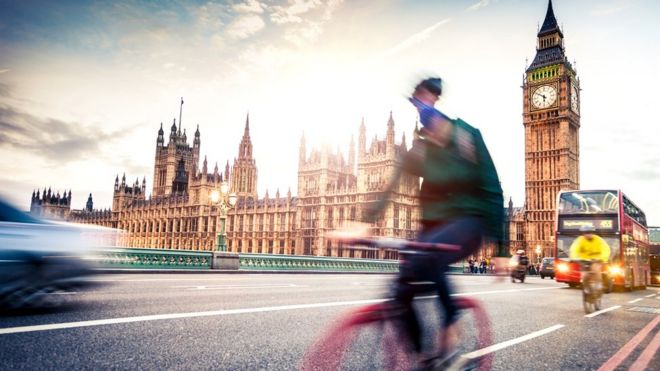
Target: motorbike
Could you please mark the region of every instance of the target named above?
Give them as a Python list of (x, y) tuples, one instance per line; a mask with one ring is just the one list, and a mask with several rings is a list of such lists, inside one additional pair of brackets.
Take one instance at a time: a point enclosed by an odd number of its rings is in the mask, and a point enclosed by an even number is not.
[(517, 279), (522, 283), (524, 283), (527, 271), (527, 265), (528, 261), (526, 256), (520, 256), (516, 255), (511, 258), (509, 265), (510, 272), (511, 282), (515, 283)]

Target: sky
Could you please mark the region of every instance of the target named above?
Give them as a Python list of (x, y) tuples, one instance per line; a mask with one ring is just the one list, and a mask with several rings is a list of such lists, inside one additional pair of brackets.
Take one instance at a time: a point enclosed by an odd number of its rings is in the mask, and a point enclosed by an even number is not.
[[(182, 123), (190, 138), (199, 124), (202, 160), (206, 155), (211, 169), (217, 161), (221, 169), (236, 157), (248, 113), (258, 175), (258, 194), (292, 191), (296, 195), (298, 148), (304, 132), (308, 149), (327, 145), (347, 153), (352, 135), (356, 141), (360, 122), (364, 118), (368, 139), (384, 136), (390, 111), (394, 117), (397, 143), (405, 132), (409, 145), (417, 114), (406, 98), (420, 78), (436, 74), (445, 80), (445, 92), (437, 107), (451, 117), (459, 117), (481, 130), (499, 172), (505, 194), (517, 207), (524, 204), (524, 134), (522, 120), (522, 75), (535, 56), (536, 33), (546, 14), (547, 0), (467, 0), (445, 1), (349, 0), (125, 1), (0, 1), (0, 172), (0, 195), (27, 210), (33, 189), (73, 190), (73, 208), (83, 208), (90, 192), (97, 208), (110, 207), (115, 176), (125, 173), (129, 183), (146, 176), (148, 191), (152, 186), (156, 136), (162, 121), (167, 136), (174, 117), (178, 120), (180, 99), (184, 98)], [(621, 188), (646, 214), (650, 225), (660, 225), (660, 124), (656, 112), (660, 57), (660, 2), (652, 0), (554, 0), (554, 12), (564, 31), (567, 58), (575, 63), (581, 86), (580, 188)]]

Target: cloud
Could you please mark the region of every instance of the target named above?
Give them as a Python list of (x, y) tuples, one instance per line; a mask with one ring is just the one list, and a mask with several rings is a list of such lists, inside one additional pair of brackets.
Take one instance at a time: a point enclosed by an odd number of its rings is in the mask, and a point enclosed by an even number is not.
[(298, 47), (302, 47), (311, 43), (315, 42), (321, 34), (323, 30), (320, 22), (305, 22), (304, 26), (293, 28), (286, 31), (284, 37), (286, 40), (291, 42)]
[(67, 122), (50, 118), (43, 119), (7, 106), (0, 105), (0, 148), (12, 148), (32, 152), (47, 161), (56, 161), (60, 163), (65, 163), (83, 158), (90, 155), (97, 156), (100, 151), (99, 144), (103, 142), (118, 139), (127, 133), (112, 133), (108, 134), (92, 128), (86, 127), (78, 123)]
[(234, 4), (232, 7), (236, 12), (241, 13), (255, 13), (260, 14), (264, 12), (265, 4), (261, 4), (258, 0), (248, 0), (244, 3)]
[(420, 43), (427, 39), (435, 30), (446, 23), (450, 22), (450, 19), (444, 19), (425, 29), (407, 38), (407, 39), (391, 48), (385, 51), (384, 55), (387, 56), (393, 55)]
[(479, 8), (484, 8), (488, 6), (490, 2), (490, 0), (480, 0), (480, 1), (474, 4), (467, 8), (467, 10), (471, 11), (475, 11), (481, 9)]
[(244, 39), (251, 36), (255, 34), (265, 27), (265, 24), (263, 20), (260, 16), (253, 14), (248, 15), (243, 15), (238, 17), (228, 25), (226, 32), (232, 37), (236, 39)]
[[(274, 11), (271, 15), (271, 21), (277, 24), (295, 23), (299, 23), (303, 21), (300, 15), (307, 13), (323, 3), (319, 0), (289, 0), (290, 5), (285, 7), (279, 6), (273, 7)], [(334, 2), (332, 1), (328, 3)]]
[(10, 88), (7, 84), (0, 82), (0, 97), (10, 97), (11, 95)]
[(627, 9), (631, 6), (630, 2), (624, 1), (620, 1), (619, 3), (613, 4), (602, 6), (602, 5), (594, 9), (589, 13), (593, 16), (598, 16), (596, 17), (613, 15), (621, 12)]
[(10, 69), (0, 69), (0, 74), (5, 73), (10, 71)]
[(289, 17), (295, 17), (297, 20), (295, 25), (290, 25), (284, 32), (284, 39), (299, 47), (303, 47), (308, 45), (317, 41), (320, 35), (323, 33), (324, 25), (333, 19), (332, 17), (337, 8), (343, 3), (343, 0), (330, 0), (321, 7), (311, 8), (312, 5), (308, 4), (307, 7), (302, 7), (294, 8), (294, 12), (299, 11), (317, 9), (314, 13), (308, 14), (305, 19), (301, 18), (296, 15), (289, 15)]

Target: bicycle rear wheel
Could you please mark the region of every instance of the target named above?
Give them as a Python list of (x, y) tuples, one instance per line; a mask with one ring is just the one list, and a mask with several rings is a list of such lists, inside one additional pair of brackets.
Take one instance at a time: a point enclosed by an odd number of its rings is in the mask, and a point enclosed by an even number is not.
[(470, 339), (466, 336), (462, 336), (461, 345), (461, 350), (462, 354), (458, 356), (448, 364), (434, 369), (453, 370), (471, 370), (475, 369), (487, 371), (492, 369), (492, 362), (493, 354), (487, 348), (492, 345), (493, 340), (490, 321), (486, 311), (477, 300), (466, 297), (460, 297), (455, 299), (454, 304), (465, 314), (470, 313), (468, 317), (463, 316), (461, 320), (464, 334), (470, 333), (474, 334), (474, 339)]
[(350, 312), (344, 316), (318, 339), (306, 353), (300, 365), (300, 370), (325, 370), (360, 369), (405, 370), (412, 369), (414, 365), (409, 351), (410, 347), (406, 340), (401, 338), (397, 323), (396, 308), (389, 303), (380, 303), (359, 308)]

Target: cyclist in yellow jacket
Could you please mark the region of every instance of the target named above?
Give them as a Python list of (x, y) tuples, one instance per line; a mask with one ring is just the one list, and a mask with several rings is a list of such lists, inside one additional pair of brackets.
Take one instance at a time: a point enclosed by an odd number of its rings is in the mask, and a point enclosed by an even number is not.
[(590, 225), (585, 225), (580, 228), (581, 235), (575, 239), (570, 248), (569, 257), (572, 260), (579, 260), (588, 261), (597, 260), (603, 263), (608, 263), (611, 252), (611, 249), (605, 240), (595, 234), (595, 228)]
[(595, 228), (590, 225), (585, 225), (580, 228), (581, 234), (572, 244), (569, 251), (569, 259), (574, 260), (581, 261), (582, 280), (589, 280), (592, 284), (596, 284), (595, 288), (600, 293), (602, 281), (600, 280), (602, 269), (602, 264), (607, 263), (611, 253), (611, 249), (605, 240), (595, 234)]

